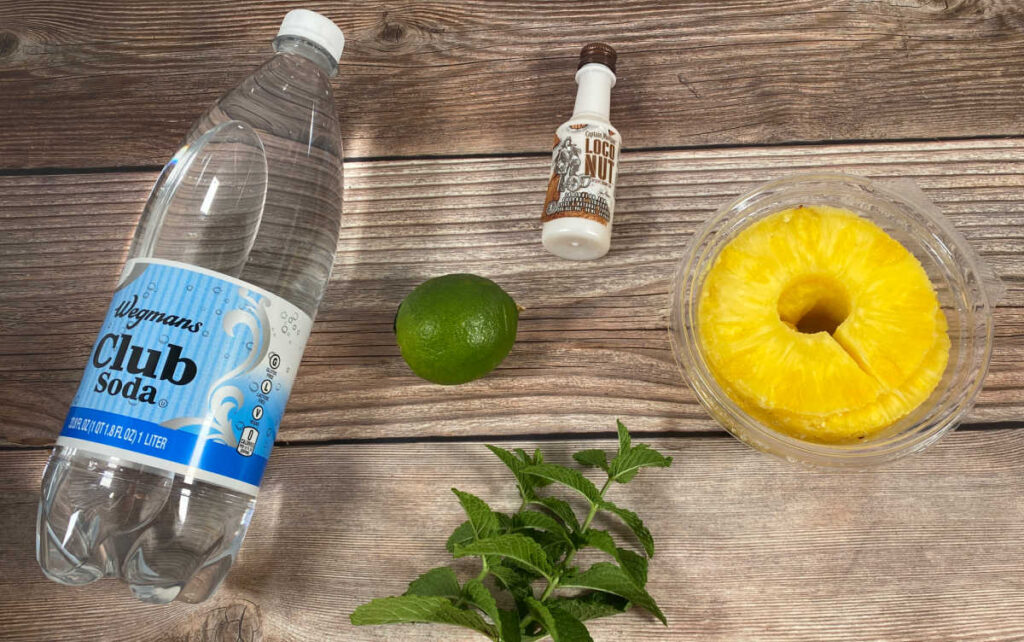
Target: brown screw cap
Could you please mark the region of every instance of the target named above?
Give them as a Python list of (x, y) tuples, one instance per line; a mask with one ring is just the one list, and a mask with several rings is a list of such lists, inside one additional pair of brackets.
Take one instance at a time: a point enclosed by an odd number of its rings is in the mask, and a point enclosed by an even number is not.
[(614, 74), (617, 57), (617, 52), (609, 45), (604, 43), (597, 42), (587, 44), (581, 49), (578, 69), (587, 64), (594, 63), (605, 64)]

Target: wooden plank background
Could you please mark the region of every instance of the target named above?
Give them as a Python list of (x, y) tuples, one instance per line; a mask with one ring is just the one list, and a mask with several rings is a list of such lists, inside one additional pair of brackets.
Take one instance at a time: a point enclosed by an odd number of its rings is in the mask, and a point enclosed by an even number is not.
[[(442, 541), (460, 520), (453, 484), (512, 509), (509, 479), (482, 443), (543, 447), (564, 462), (571, 450), (606, 446), (616, 417), (678, 459), (671, 470), (645, 473), (616, 497), (646, 517), (658, 543), (650, 588), (670, 618), (670, 629), (636, 613), (593, 624), (595, 640), (1023, 639), (1024, 622), (1024, 230), (1024, 6), (1005, 0), (628, 0), (620, 3), (471, 0), (405, 3), (106, 0), (87, 2), (0, 0), (0, 373), (0, 640), (246, 640), (442, 641), (475, 639), (443, 627), (352, 628), (346, 617), (359, 602), (401, 591), (418, 573), (447, 561)], [(223, 589), (206, 604), (153, 607), (136, 602), (114, 581), (75, 591), (44, 580), (32, 556), (39, 474), (77, 383), (152, 180), (197, 115), (266, 58), (282, 14), (300, 6), (323, 12), (345, 29), (347, 43), (335, 87), (346, 149), (345, 214), (332, 281), (313, 332), (248, 539)], [(721, 432), (694, 401), (669, 353), (665, 317), (671, 274), (691, 234), (714, 210), (762, 181), (812, 168), (915, 181), (993, 266), (1008, 288), (998, 310), (991, 374), (967, 425), (930, 450), (880, 471), (839, 475), (798, 469), (751, 451)], [(625, 140), (612, 254), (599, 262), (571, 263), (546, 255), (539, 243), (539, 210), (546, 181), (551, 132), (571, 111), (577, 47), (592, 39), (608, 40), (621, 51), (612, 115)], [(409, 374), (393, 343), (391, 318), (402, 297), (424, 278), (466, 270), (496, 279), (525, 307), (514, 352), (492, 376), (457, 388), (428, 385)]]
[[(605, 261), (581, 263), (562, 261), (546, 253), (540, 245), (537, 219), (549, 167), (545, 158), (351, 162), (346, 168), (346, 213), (334, 272), (280, 434), (284, 440), (609, 431), (618, 416), (642, 431), (706, 431), (712, 426), (683, 380), (669, 349), (666, 316), (670, 276), (693, 229), (716, 209), (760, 182), (791, 171), (824, 168), (883, 178), (912, 178), (944, 210), (993, 266), (1008, 288), (997, 314), (998, 333), (989, 382), (968, 422), (1019, 420), (1024, 406), (1024, 263), (1020, 253), (1024, 233), (1024, 142), (976, 141), (783, 147), (761, 149), (628, 153), (623, 159), (613, 251)], [(105, 311), (153, 172), (0, 177), (0, 249), (6, 257), (6, 285), (0, 292), (6, 315), (0, 326), (0, 367), (9, 378), (0, 395), (9, 416), (0, 427), (0, 437), (21, 444), (50, 443), (59, 429)], [(418, 380), (405, 366), (394, 343), (391, 322), (402, 297), (425, 278), (465, 270), (497, 280), (523, 307), (517, 346), (495, 374), (464, 386), (440, 387)], [(46, 223), (35, 214), (44, 203), (63, 212)]]
[(240, 1), (224, 5), (192, 0), (131, 0), (64, 3), (50, 0), (6, 0), (0, 4), (0, 167), (118, 167), (162, 164), (193, 121), (218, 96), (265, 59), (282, 15), (295, 5), (321, 11), (345, 30), (347, 42), (336, 87), (347, 155), (360, 158), (436, 154), (548, 152), (552, 129), (566, 118), (574, 92), (573, 73), (580, 44), (605, 39), (621, 51), (615, 109), (626, 149), (714, 144), (1018, 135), (1024, 123), (1020, 61), (1024, 55), (1024, 6), (1008, 0), (800, 0), (571, 2), (476, 0), (401, 3)]
[[(693, 639), (862, 640), (1019, 639), (1024, 636), (1024, 598), (1020, 572), (1024, 564), (1024, 443), (1015, 430), (958, 431), (927, 452), (884, 471), (838, 475), (801, 469), (753, 452), (734, 440), (704, 437), (650, 441), (675, 459), (672, 469), (644, 471), (633, 483), (612, 489), (614, 502), (639, 508), (656, 540), (649, 590), (665, 609), (670, 628), (636, 612), (591, 624), (596, 641)], [(177, 603), (157, 608), (133, 602), (117, 582), (101, 582), (83, 590), (59, 589), (40, 575), (31, 556), (38, 475), (46, 452), (0, 453), (0, 521), (9, 526), (0, 593), (8, 596), (3, 625), (10, 640), (61, 639), (71, 624), (54, 617), (55, 611), (73, 617), (76, 639), (133, 642), (140, 639), (209, 640), (480, 641), (470, 633), (438, 626), (351, 627), (347, 614), (366, 599), (401, 593), (418, 574), (451, 561), (442, 543), (464, 517), (450, 486), (475, 493), (507, 512), (517, 507), (513, 479), (480, 442), (304, 446), (280, 448), (273, 457), (249, 535), (231, 575), (212, 601), (196, 606)], [(569, 463), (568, 453), (586, 447), (614, 448), (612, 440), (513, 442), (504, 446), (541, 447), (556, 462)], [(462, 580), (476, 573), (470, 560), (460, 561)]]

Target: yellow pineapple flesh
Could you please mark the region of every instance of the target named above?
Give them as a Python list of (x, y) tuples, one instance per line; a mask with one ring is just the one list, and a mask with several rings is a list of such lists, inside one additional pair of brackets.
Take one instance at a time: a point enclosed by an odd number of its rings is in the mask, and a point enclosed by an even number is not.
[(875, 224), (846, 210), (823, 206), (795, 208), (775, 213), (743, 230), (722, 249), (705, 278), (698, 309), (699, 336), (706, 360), (719, 383), (740, 407), (768, 426), (806, 440), (840, 444), (867, 438), (910, 413), (930, 396), (945, 370), (949, 348), (946, 321), (926, 273), (915, 257)]

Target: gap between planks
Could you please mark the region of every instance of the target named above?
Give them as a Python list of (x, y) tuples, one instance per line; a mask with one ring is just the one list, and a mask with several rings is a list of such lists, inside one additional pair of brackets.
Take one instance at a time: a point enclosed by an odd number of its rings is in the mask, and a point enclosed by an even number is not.
[[(389, 445), (445, 443), (474, 444), (522, 442), (539, 443), (565, 441), (586, 442), (616, 439), (618, 435), (612, 431), (587, 433), (553, 432), (530, 434), (492, 434), (473, 436), (454, 436), (436, 435), (421, 437), (343, 438), (323, 440), (308, 439), (276, 441), (274, 445), (276, 449), (286, 448), (334, 446), (343, 445)], [(728, 439), (733, 437), (724, 430), (709, 429), (696, 431), (630, 431), (632, 439)], [(968, 423), (957, 426), (953, 432), (974, 432), (1024, 429), (1024, 420), (1019, 421), (983, 422)], [(0, 452), (11, 451), (43, 451), (52, 449), (52, 445), (30, 446), (21, 446), (14, 444), (0, 444)]]

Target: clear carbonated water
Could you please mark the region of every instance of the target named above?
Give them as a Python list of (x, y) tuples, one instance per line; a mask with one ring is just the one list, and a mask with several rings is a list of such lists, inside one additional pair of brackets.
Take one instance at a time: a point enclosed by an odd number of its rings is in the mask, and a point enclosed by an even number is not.
[[(208, 131), (244, 123), (259, 135), (256, 145), (242, 134), (208, 140), (205, 152), (218, 151), (216, 173), (208, 163), (211, 153), (196, 160), (182, 180), (184, 187), (170, 204), (149, 202), (138, 227), (130, 256), (160, 258), (192, 264), (236, 277), (280, 296), (314, 317), (329, 278), (341, 219), (342, 195), (341, 139), (329, 80), (337, 64), (325, 50), (301, 37), (281, 36), (274, 41), (275, 55), (200, 118), (186, 138), (186, 145), (196, 145)], [(227, 574), (246, 533), (255, 504), (254, 496), (185, 476), (76, 448), (57, 446), (43, 476), (37, 531), (37, 558), (47, 577), (64, 584), (83, 585), (104, 577), (122, 578), (137, 598), (158, 604), (176, 600), (197, 603), (211, 596)], [(224, 183), (261, 186), (255, 158), (260, 144), (265, 152), (265, 203), (259, 216), (261, 191), (244, 188), (220, 191), (212, 209), (200, 200), (213, 174)]]

